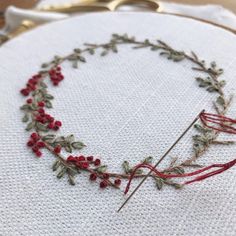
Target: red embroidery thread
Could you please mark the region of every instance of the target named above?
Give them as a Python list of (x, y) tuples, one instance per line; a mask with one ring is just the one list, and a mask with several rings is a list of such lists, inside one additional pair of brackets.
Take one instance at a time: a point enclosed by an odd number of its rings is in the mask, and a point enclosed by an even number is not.
[(124, 192), (126, 194), (128, 193), (131, 183), (137, 170), (138, 170), (141, 168), (146, 168), (153, 171), (157, 177), (163, 178), (165, 179), (172, 178), (176, 178), (189, 177), (197, 175), (206, 171), (213, 168), (219, 168), (219, 169), (197, 177), (192, 180), (184, 182), (183, 185), (185, 185), (211, 177), (211, 176), (219, 174), (225, 171), (230, 168), (236, 164), (236, 159), (234, 159), (234, 160), (224, 164), (214, 164), (192, 172), (183, 174), (165, 174), (159, 171), (151, 165), (142, 163), (136, 166), (135, 167), (130, 177)]
[[(226, 133), (232, 134), (236, 134), (236, 128), (233, 127), (227, 124), (224, 123), (227, 123), (236, 124), (236, 120), (222, 115), (207, 113), (204, 112), (200, 114), (200, 119), (203, 124), (207, 127), (214, 130)], [(219, 126), (209, 125), (209, 123), (210, 123), (215, 124)]]

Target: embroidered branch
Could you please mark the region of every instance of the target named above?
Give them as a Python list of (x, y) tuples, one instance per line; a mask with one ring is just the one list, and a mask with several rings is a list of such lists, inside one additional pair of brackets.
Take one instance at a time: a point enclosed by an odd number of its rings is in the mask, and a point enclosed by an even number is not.
[[(135, 37), (129, 37), (127, 34), (123, 35), (113, 34), (109, 42), (102, 44), (90, 44), (86, 43), (83, 47), (74, 49), (71, 54), (64, 56), (56, 56), (49, 62), (42, 64), (42, 69), (35, 75), (29, 79), (25, 87), (21, 91), (22, 95), (26, 96), (30, 96), (21, 108), (24, 113), (22, 121), (26, 123), (26, 130), (32, 132), (28, 141), (27, 145), (37, 157), (42, 157), (42, 149), (46, 149), (55, 156), (56, 160), (52, 167), (53, 171), (57, 171), (57, 177), (60, 178), (67, 174), (69, 183), (75, 185), (75, 176), (83, 171), (88, 173), (90, 181), (94, 181), (99, 180), (99, 184), (102, 189), (111, 186), (115, 188), (119, 188), (122, 179), (139, 178), (146, 176), (142, 169), (137, 169), (137, 165), (144, 166), (150, 169), (153, 157), (148, 157), (136, 165), (132, 166), (125, 160), (122, 165), (123, 169), (123, 173), (112, 173), (107, 170), (107, 166), (102, 164), (100, 159), (93, 156), (85, 156), (81, 154), (74, 154), (85, 147), (84, 143), (76, 139), (74, 135), (57, 136), (56, 131), (62, 127), (62, 122), (56, 119), (45, 111), (52, 108), (52, 101), (54, 98), (48, 91), (46, 81), (50, 81), (54, 86), (58, 86), (62, 82), (64, 78), (61, 65), (65, 62), (70, 62), (74, 68), (78, 68), (82, 64), (86, 62), (89, 55), (93, 55), (98, 51), (102, 57), (118, 51), (119, 47), (123, 45), (131, 45), (133, 49), (137, 50), (142, 49), (148, 49), (154, 52), (157, 51), (162, 56), (174, 62), (179, 62), (185, 60), (190, 61), (193, 65), (192, 70), (200, 72), (204, 76), (196, 78), (198, 85), (209, 92), (213, 92), (217, 95), (213, 105), (217, 114), (221, 116), (225, 115), (232, 101), (232, 96), (227, 97), (224, 92), (225, 81), (219, 79), (223, 72), (222, 68), (218, 68), (215, 62), (208, 64), (202, 60), (193, 52), (189, 54), (174, 49), (164, 42), (160, 40), (152, 42), (148, 39), (141, 41), (135, 39)], [(181, 163), (177, 164), (177, 159), (173, 160), (167, 169), (158, 172), (159, 174), (154, 173), (150, 176), (156, 183), (158, 189), (162, 189), (165, 184), (177, 188), (183, 187), (165, 176), (169, 175), (173, 176), (180, 175), (184, 175), (186, 168), (202, 168), (195, 161), (204, 154), (211, 145), (230, 145), (234, 143), (232, 140), (224, 141), (218, 140), (218, 136), (221, 130), (215, 130), (208, 126), (203, 121), (195, 125), (198, 134), (193, 137), (193, 155)], [(71, 154), (65, 157), (62, 155), (63, 151)], [(227, 126), (231, 127), (231, 123)]]

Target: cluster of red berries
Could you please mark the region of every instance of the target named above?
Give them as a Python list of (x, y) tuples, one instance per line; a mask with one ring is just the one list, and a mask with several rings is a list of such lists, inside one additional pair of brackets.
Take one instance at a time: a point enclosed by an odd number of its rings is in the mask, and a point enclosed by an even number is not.
[(36, 133), (32, 133), (28, 142), (27, 141), (27, 146), (32, 148), (32, 150), (35, 154), (37, 157), (41, 157), (42, 155), (42, 151), (41, 153), (40, 149), (45, 147), (45, 143), (41, 141), (40, 140), (40, 136)]
[[(50, 114), (46, 114), (44, 109), (45, 103), (42, 101), (41, 101), (37, 103), (38, 107), (37, 114), (35, 114), (35, 120), (43, 124), (47, 124), (47, 128), (50, 129), (57, 131), (62, 125), (62, 122), (60, 121), (55, 121), (54, 116), (53, 118)], [(30, 104), (34, 101), (30, 98), (28, 100), (27, 98), (27, 103)]]
[(52, 81), (53, 85), (57, 86), (64, 78), (63, 74), (61, 72), (61, 68), (62, 67), (58, 66), (57, 67), (50, 70), (49, 73), (50, 80)]
[(36, 90), (36, 86), (38, 82), (42, 77), (43, 76), (39, 74), (35, 74), (37, 75), (31, 76), (33, 77), (29, 79), (27, 83), (25, 88), (21, 89), (21, 91), (20, 91), (22, 95), (27, 96), (31, 93), (29, 92)]
[[(82, 169), (88, 169), (91, 164), (92, 164), (95, 166), (100, 166), (101, 164), (101, 163), (100, 159), (94, 159), (94, 157), (92, 156), (85, 157), (83, 156), (73, 157), (75, 156), (70, 156), (67, 158), (67, 162), (69, 162), (73, 163), (78, 167)], [(98, 177), (102, 179), (102, 180), (100, 183), (100, 188), (105, 188), (109, 185), (109, 181), (110, 175), (107, 173), (100, 174), (95, 172), (92, 172), (89, 177), (91, 181), (96, 181)], [(121, 180), (118, 178), (116, 179), (115, 179), (114, 183), (117, 187), (121, 184)]]
[(95, 159), (95, 161), (93, 156), (91, 156), (85, 157), (81, 155), (82, 156), (70, 156), (67, 158), (67, 162), (71, 162), (75, 164), (78, 168), (84, 169), (88, 169), (91, 163), (92, 164), (96, 166), (99, 166), (101, 163), (100, 159)]
[[(110, 177), (109, 173), (104, 173), (98, 176), (95, 172), (93, 173), (91, 173), (90, 176), (90, 180), (92, 181), (96, 181), (97, 177), (99, 177), (103, 179), (100, 183), (100, 188), (105, 188), (109, 185), (109, 181), (108, 181)], [(118, 186), (116, 187), (120, 186), (121, 182), (121, 179), (117, 178), (114, 182), (115, 186)]]

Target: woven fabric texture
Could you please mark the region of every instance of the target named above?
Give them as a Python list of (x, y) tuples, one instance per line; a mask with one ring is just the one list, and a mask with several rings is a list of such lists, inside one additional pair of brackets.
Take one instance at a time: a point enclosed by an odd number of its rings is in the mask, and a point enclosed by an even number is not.
[[(112, 33), (127, 33), (141, 40), (147, 38), (151, 40), (161, 39), (178, 49), (188, 52), (192, 50), (208, 62), (214, 60), (226, 70), (222, 78), (227, 81), (226, 89), (229, 94), (235, 92), (235, 63), (236, 47), (234, 35), (219, 28), (188, 19), (149, 13), (98, 13), (73, 18), (43, 26), (5, 44), (0, 50), (0, 122), (0, 236), (33, 235), (158, 235), (195, 235), (232, 235), (236, 234), (236, 167), (223, 174), (200, 183), (191, 185), (179, 191), (167, 187), (161, 191), (157, 190), (152, 180), (147, 181), (122, 211), (118, 214), (116, 211), (125, 199), (123, 195), (124, 183), (121, 190), (108, 189), (100, 190), (98, 184), (90, 183), (86, 175), (79, 175), (76, 180), (77, 185), (72, 188), (65, 179), (58, 180), (50, 168), (55, 158), (45, 151), (42, 159), (35, 158), (25, 144), (29, 135), (21, 122), (22, 114), (18, 107), (25, 101), (18, 92), (29, 77), (39, 70), (41, 63), (49, 61), (53, 55), (65, 55), (86, 42), (101, 43), (108, 41)], [(66, 62), (62, 67), (66, 78), (59, 88), (48, 88), (55, 97), (53, 114), (63, 122), (62, 134), (73, 134), (86, 143), (87, 147), (82, 153), (99, 156), (111, 171), (121, 171), (121, 164), (125, 159), (135, 164), (150, 154), (157, 160), (203, 108), (211, 112), (213, 99), (217, 96), (198, 87), (194, 78), (200, 74), (191, 70), (192, 64), (186, 61), (175, 63), (147, 49), (133, 50), (129, 45), (119, 47), (119, 53), (101, 57), (97, 54), (86, 58), (88, 63), (81, 65), (79, 69), (73, 69)], [(235, 146), (220, 147), (215, 145), (199, 160), (199, 164), (224, 163), (236, 157)], [(173, 157), (177, 156), (182, 160), (192, 155), (192, 136), (194, 132), (192, 129), (176, 147), (162, 164), (161, 168), (165, 167)], [(228, 114), (235, 117), (236, 108), (234, 104)], [(221, 135), (221, 138), (235, 140), (235, 137)], [(139, 183), (135, 180), (132, 189)]]

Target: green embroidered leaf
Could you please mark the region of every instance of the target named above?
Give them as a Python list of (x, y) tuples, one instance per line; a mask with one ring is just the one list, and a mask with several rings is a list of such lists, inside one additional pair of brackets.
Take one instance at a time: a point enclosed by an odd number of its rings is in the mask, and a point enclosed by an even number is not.
[(164, 182), (166, 184), (175, 188), (175, 189), (179, 189), (183, 188), (183, 185), (172, 181), (173, 180), (165, 179)]
[(173, 60), (171, 61), (177, 62), (181, 61), (185, 59), (185, 57), (184, 53), (175, 51), (163, 51), (159, 54), (163, 56), (167, 56), (168, 61), (169, 60)]
[(67, 168), (63, 166), (62, 168), (61, 166), (61, 169), (57, 175), (57, 179), (58, 177), (59, 179), (63, 177), (67, 170)]
[(49, 130), (46, 125), (40, 124), (42, 123), (37, 122), (36, 124), (36, 128), (41, 131), (46, 132), (50, 131)]
[(31, 105), (27, 104), (25, 104), (19, 108), (22, 110), (27, 111), (31, 111), (32, 109)]
[(48, 100), (45, 102), (46, 107), (48, 108), (52, 108), (53, 107), (51, 102)]
[[(143, 170), (141, 169), (139, 169), (135, 171), (135, 173), (136, 175), (143, 174)], [(134, 168), (131, 168), (129, 172), (130, 173), (132, 173), (134, 170)]]
[(131, 169), (128, 161), (124, 161), (122, 165), (123, 168), (125, 173), (128, 174), (129, 174)]
[(81, 142), (74, 142), (70, 145), (75, 149), (76, 149), (80, 150), (86, 146), (86, 145)]
[(102, 173), (106, 172), (107, 168), (107, 166), (105, 165), (103, 165), (101, 166), (96, 169), (98, 173)]
[(79, 48), (75, 48), (74, 51), (76, 53), (81, 53), (81, 49)]
[(74, 142), (75, 138), (73, 134), (69, 135), (65, 138), (65, 141), (69, 143)]
[(46, 88), (47, 88), (47, 85), (42, 81), (41, 80), (40, 85), (41, 87)]
[(22, 121), (23, 122), (28, 122), (29, 120), (29, 115), (27, 113), (23, 116)]
[(71, 185), (75, 185), (75, 180), (74, 176), (73, 176), (69, 174), (68, 175), (68, 180)]
[(61, 143), (65, 141), (65, 137), (64, 136), (60, 136), (56, 138), (55, 143)]
[(86, 61), (86, 59), (84, 57), (80, 56), (78, 58), (80, 61), (85, 63)]
[(163, 184), (164, 182), (162, 178), (155, 177), (157, 178), (155, 178), (156, 184), (156, 188), (157, 186), (158, 190), (161, 190), (163, 188)]
[(184, 174), (185, 173), (184, 168), (180, 167), (176, 167), (172, 170), (178, 174)]
[(89, 52), (92, 56), (93, 55), (95, 54), (95, 50), (91, 48), (90, 47)]
[(209, 86), (207, 89), (208, 92), (215, 92), (219, 90), (214, 86)]
[[(32, 110), (37, 110), (38, 108), (36, 104), (34, 103), (30, 106), (32, 106)], [(38, 102), (42, 100), (40, 99), (38, 99)]]
[(49, 94), (45, 94), (45, 98), (51, 100), (55, 98), (53, 96)]
[(224, 80), (223, 80), (219, 82), (219, 86), (222, 87), (224, 87), (226, 85), (226, 81)]
[(118, 50), (115, 44), (113, 44), (111, 48), (114, 53), (117, 53), (118, 51)]
[(76, 69), (78, 68), (78, 61), (76, 60), (74, 60), (72, 64), (72, 67)]
[(160, 49), (160, 47), (156, 45), (157, 46), (152, 46), (151, 49), (152, 51), (156, 51)]
[(64, 147), (67, 152), (72, 153), (72, 148), (70, 144), (68, 144), (68, 145)]
[(59, 168), (60, 164), (61, 164), (59, 160), (56, 160), (53, 165), (52, 168), (53, 171), (55, 171)]
[(202, 77), (197, 77), (196, 79), (199, 83), (199, 87), (207, 87), (211, 85), (212, 85), (212, 83), (210, 77), (205, 78), (207, 79), (200, 78)]
[(149, 156), (150, 157), (145, 158), (143, 162), (145, 164), (151, 164), (153, 161), (153, 157)]
[(48, 135), (42, 137), (42, 140), (47, 142), (51, 142), (55, 139), (56, 135), (52, 134), (48, 134)]
[(35, 126), (35, 122), (32, 122), (28, 123), (28, 124), (26, 128), (27, 131), (29, 131)]
[(43, 68), (47, 68), (50, 64), (46, 63), (44, 63), (40, 66)]
[(109, 53), (107, 52), (109, 51), (105, 50), (99, 55), (104, 56), (105, 56)]
[(225, 101), (223, 97), (221, 96), (219, 96), (216, 101), (219, 105), (224, 106), (225, 106)]

